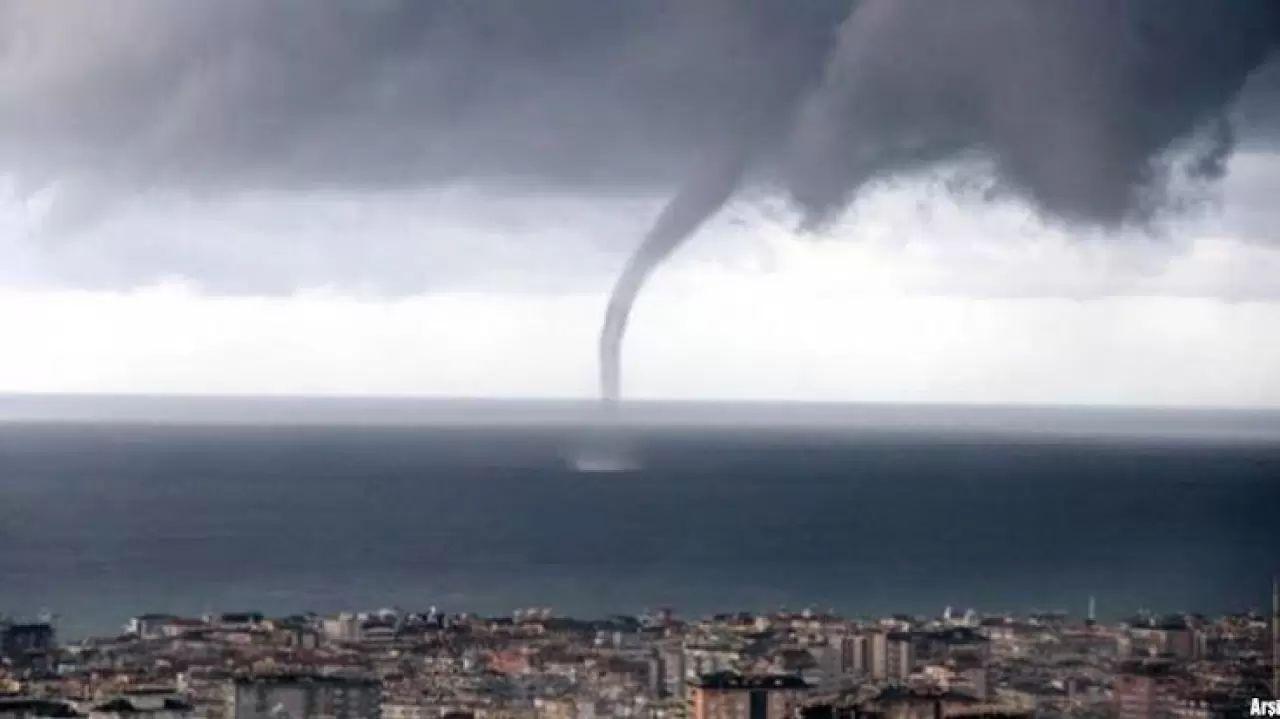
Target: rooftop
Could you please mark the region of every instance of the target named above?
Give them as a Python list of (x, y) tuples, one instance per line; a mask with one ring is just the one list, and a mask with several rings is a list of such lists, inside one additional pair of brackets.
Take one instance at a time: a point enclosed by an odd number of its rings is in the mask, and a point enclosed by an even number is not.
[(1118, 668), (1117, 675), (1131, 675), (1153, 677), (1162, 677), (1171, 676), (1179, 673), (1178, 669), (1172, 662), (1156, 660), (1134, 660), (1122, 663)]
[(808, 684), (801, 678), (793, 675), (743, 675), (732, 672), (719, 672), (702, 676), (693, 683), (699, 688), (711, 690), (804, 690), (809, 688)]
[(64, 702), (22, 697), (24, 698), (0, 698), (0, 714), (18, 716), (61, 717), (84, 717), (72, 707)]
[[(148, 711), (140, 708), (132, 702), (124, 698), (117, 698), (98, 705), (94, 708), (94, 712), (99, 712), (120, 714), (149, 713)], [(192, 709), (191, 705), (178, 699), (166, 698), (161, 706), (161, 710), (171, 712), (188, 712)]]
[(247, 677), (237, 677), (233, 680), (236, 686), (243, 687), (258, 685), (287, 686), (308, 684), (334, 686), (379, 686), (379, 682), (373, 679), (324, 675), (292, 674), (273, 674)]
[(976, 704), (980, 701), (967, 694), (959, 692), (935, 690), (920, 690), (898, 685), (893, 685), (883, 688), (872, 700), (877, 703), (892, 703), (926, 701), (930, 702), (939, 701), (960, 704)]

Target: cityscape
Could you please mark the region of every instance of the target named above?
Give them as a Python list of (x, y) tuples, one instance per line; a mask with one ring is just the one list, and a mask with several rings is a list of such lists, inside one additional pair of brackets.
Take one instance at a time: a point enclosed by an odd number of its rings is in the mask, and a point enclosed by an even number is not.
[(1274, 585), (1270, 614), (1258, 610), (1221, 616), (1136, 614), (1116, 623), (1097, 620), (1092, 596), (1082, 616), (1060, 611), (997, 615), (947, 607), (935, 618), (904, 615), (858, 620), (811, 609), (682, 618), (672, 609), (600, 619), (571, 619), (544, 608), (522, 609), (503, 617), (399, 609), (271, 617), (255, 612), (213, 613), (198, 618), (145, 613), (127, 620), (118, 636), (59, 642), (54, 616), (32, 621), (0, 620), (0, 717), (153, 717), (157, 719), (238, 719), (275, 717), (343, 719), (591, 719), (602, 717), (717, 719), (803, 717), (883, 717), (897, 719), (956, 717), (1090, 717), (1122, 719), (1207, 719), (1254, 715), (1274, 705), (1278, 681), (1280, 585)]
[(0, 0), (0, 702), (4, 719), (1280, 719), (1280, 50), (1280, 0)]

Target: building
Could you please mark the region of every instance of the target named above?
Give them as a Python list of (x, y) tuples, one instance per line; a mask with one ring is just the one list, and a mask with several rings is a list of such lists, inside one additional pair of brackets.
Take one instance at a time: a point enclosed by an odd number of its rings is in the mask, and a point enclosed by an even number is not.
[(381, 685), (375, 680), (328, 676), (294, 675), (274, 675), (234, 679), (226, 688), (226, 719), (381, 719)]
[(884, 680), (901, 681), (911, 674), (919, 659), (914, 637), (908, 633), (877, 630), (847, 636), (840, 638), (839, 665), (843, 674), (868, 678), (874, 680)]
[(150, 613), (131, 618), (125, 625), (124, 630), (128, 634), (146, 639), (152, 639), (164, 636), (164, 629), (179, 617), (167, 614)]
[(67, 703), (58, 701), (21, 697), (12, 698), (0, 697), (0, 719), (24, 719), (66, 717), (81, 717), (86, 716)]
[(172, 697), (156, 698), (152, 701), (147, 698), (130, 698), (120, 697), (97, 705), (88, 712), (89, 719), (181, 719), (189, 719), (194, 716), (194, 707), (188, 703)]
[(873, 631), (853, 637), (852, 660), (855, 674), (862, 675), (875, 680), (882, 680), (887, 678), (887, 655), (888, 633), (881, 631)]
[(381, 707), (382, 719), (435, 719), (440, 716), (441, 709), (436, 702), (423, 700), (419, 701), (401, 698), (384, 702)]
[(1273, 578), (1272, 591), (1271, 636), (1271, 661), (1272, 667), (1271, 690), (1273, 699), (1280, 699), (1280, 578)]
[(1245, 699), (1224, 694), (1198, 693), (1176, 698), (1167, 709), (1166, 715), (1171, 719), (1222, 719), (1243, 713), (1241, 707), (1246, 703)]
[(1178, 701), (1177, 683), (1178, 675), (1169, 663), (1133, 663), (1124, 667), (1114, 680), (1112, 690), (1113, 716), (1117, 719), (1155, 719), (1169, 716)]
[(885, 680), (888, 676), (887, 672), (888, 660), (887, 653), (888, 633), (880, 631), (868, 635), (866, 639), (864, 659), (867, 675), (874, 680)]
[(579, 713), (579, 707), (573, 699), (563, 698), (561, 699), (537, 699), (536, 704), (536, 712), (538, 719), (578, 719)]
[(866, 635), (858, 634), (852, 634), (839, 637), (842, 674), (854, 676), (862, 676), (867, 672), (866, 649), (867, 639)]
[(330, 641), (343, 642), (356, 642), (361, 640), (363, 636), (363, 622), (353, 613), (343, 613), (334, 618), (327, 618), (323, 620), (321, 628), (323, 636)]
[(893, 681), (902, 681), (911, 675), (916, 663), (915, 644), (911, 635), (903, 633), (894, 633), (885, 637), (884, 666), (882, 672), (878, 675)]
[(0, 622), (0, 657), (19, 667), (26, 667), (40, 662), (56, 651), (57, 646), (54, 629), (50, 623), (20, 623), (16, 624)]
[(204, 621), (226, 631), (245, 631), (258, 628), (265, 622), (265, 616), (260, 612), (232, 612), (219, 614), (216, 618), (205, 616)]
[(931, 663), (939, 663), (954, 659), (962, 659), (985, 664), (991, 657), (990, 640), (976, 629), (965, 626), (957, 626), (934, 631), (918, 633), (914, 636), (917, 659)]
[(696, 678), (704, 675), (715, 674), (734, 670), (737, 664), (742, 658), (741, 653), (730, 646), (712, 643), (685, 645), (683, 652), (683, 662), (686, 678)]
[(800, 710), (799, 715), (800, 719), (856, 719), (858, 713), (856, 709), (849, 707), (841, 707), (830, 704), (819, 704), (805, 707)]
[(1188, 623), (1185, 617), (1174, 616), (1158, 620), (1147, 618), (1130, 622), (1128, 637), (1129, 653), (1135, 657), (1152, 656), (1165, 656), (1183, 660), (1191, 660), (1201, 658), (1207, 653), (1205, 633)]
[(658, 695), (666, 698), (672, 697), (684, 699), (686, 691), (686, 665), (683, 647), (678, 644), (661, 647), (659, 651), (659, 657), (663, 678), (662, 690)]
[(877, 696), (860, 706), (857, 716), (869, 719), (942, 719), (953, 718), (980, 719), (1029, 719), (1031, 712), (1013, 707), (984, 702), (968, 695), (945, 691), (918, 691), (903, 687), (889, 687), (880, 692)]
[(955, 676), (950, 685), (953, 691), (966, 694), (985, 701), (992, 698), (992, 681), (989, 670), (983, 666), (972, 666), (955, 670)]
[(827, 689), (838, 687), (844, 683), (846, 676), (842, 646), (838, 643), (828, 642), (811, 646), (807, 649), (813, 660), (813, 669), (804, 677), (808, 683)]
[(776, 719), (793, 716), (800, 706), (803, 697), (809, 687), (801, 678), (785, 675), (746, 676), (730, 672), (722, 672), (703, 676), (693, 683), (690, 694), (690, 719)]

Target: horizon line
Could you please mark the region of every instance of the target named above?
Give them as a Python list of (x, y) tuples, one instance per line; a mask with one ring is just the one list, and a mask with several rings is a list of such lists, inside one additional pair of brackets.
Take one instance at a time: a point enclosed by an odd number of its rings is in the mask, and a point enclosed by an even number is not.
[[(718, 398), (667, 396), (626, 397), (619, 402), (622, 407), (650, 407), (668, 405), (708, 407), (731, 406), (838, 408), (842, 407), (960, 409), (1016, 409), (1128, 411), (1266, 413), (1280, 413), (1280, 405), (1178, 404), (1098, 402), (997, 401), (985, 402), (940, 399), (931, 401), (897, 400), (796, 399), (760, 397)], [(351, 402), (369, 401), (415, 403), (488, 404), (557, 404), (589, 405), (601, 403), (601, 398), (590, 396), (545, 395), (529, 396), (353, 393), (143, 392), (89, 391), (18, 391), (0, 390), (0, 402), (8, 400), (119, 400), (172, 401), (284, 401)]]

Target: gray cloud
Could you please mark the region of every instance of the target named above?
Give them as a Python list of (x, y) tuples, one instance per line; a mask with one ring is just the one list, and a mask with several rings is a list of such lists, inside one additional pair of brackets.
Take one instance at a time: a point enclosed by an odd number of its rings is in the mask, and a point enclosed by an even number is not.
[[(73, 230), (98, 217), (120, 193), (142, 198), (153, 188), (196, 196), (326, 189), (357, 193), (476, 183), (495, 191), (659, 197), (690, 184), (706, 198), (727, 194), (698, 187), (699, 165), (727, 154), (748, 167), (744, 182), (792, 196), (814, 223), (843, 207), (866, 182), (973, 154), (995, 169), (994, 189), (981, 182), (979, 197), (997, 190), (1023, 196), (1051, 217), (1102, 225), (1142, 218), (1167, 205), (1179, 171), (1214, 179), (1233, 146), (1274, 141), (1280, 106), (1280, 64), (1255, 72), (1275, 45), (1280, 4), (1269, 0), (1064, 0), (698, 0), (534, 0), (529, 2), (276, 0), (115, 0), (109, 4), (0, 0), (0, 174), (11, 174), (19, 193), (58, 187), (52, 226)], [(1178, 148), (1200, 156), (1172, 169), (1162, 158)], [(604, 240), (630, 247), (641, 228)], [(153, 266), (167, 255), (147, 249)]]
[(176, 192), (147, 191), (121, 198), (78, 234), (51, 235), (33, 230), (47, 224), (49, 211), (62, 212), (56, 222), (69, 227), (93, 207), (75, 213), (79, 198), (63, 203), (43, 193), (23, 207), (0, 185), (0, 286), (45, 286), (112, 291), (180, 278), (203, 291), (221, 295), (286, 295), (301, 289), (327, 288), (347, 295), (390, 296), (463, 291), (557, 293), (598, 292), (603, 279), (616, 269), (618, 248), (609, 238), (626, 238), (632, 229), (646, 222), (656, 203), (651, 200), (595, 199), (588, 201), (572, 195), (512, 195), (465, 187), (368, 193), (344, 191), (266, 192), (196, 201)]
[(797, 86), (819, 66), (828, 31), (843, 16), (845, 2), (820, 0), (796, 11), (775, 0), (632, 1), (556, 0), (525, 3), (293, 0), (265, 3), (254, 0), (128, 0), (86, 7), (29, 0), (0, 0), (0, 161), (37, 181), (85, 174), (113, 184), (178, 186), (196, 189), (339, 186), (398, 186), (481, 177), (493, 181), (655, 187), (681, 176), (690, 156), (748, 113), (786, 115), (760, 97), (760, 85)]
[[(1029, 3), (1024, 0), (865, 0), (842, 23), (820, 85), (807, 98), (782, 159), (782, 185), (806, 213), (809, 227), (829, 221), (867, 183), (890, 174), (955, 159), (963, 153), (980, 153), (990, 160), (1000, 189), (1021, 194), (1049, 216), (1062, 220), (1115, 226), (1133, 218), (1147, 223), (1156, 211), (1169, 206), (1170, 166), (1165, 162), (1179, 140), (1193, 157), (1179, 169), (1192, 181), (1220, 179), (1237, 139), (1228, 114), (1238, 93), (1280, 39), (1280, 6), (1269, 2), (1221, 4), (1143, 0), (1070, 0)], [(752, 124), (762, 115), (748, 111), (742, 124), (728, 130), (715, 159), (673, 198), (622, 272), (611, 297), (600, 337), (601, 395), (614, 403), (620, 396), (621, 349), (630, 310), (649, 274), (736, 191), (744, 166), (757, 155), (769, 153), (769, 133)], [(774, 87), (767, 76), (759, 85), (761, 96), (784, 100), (786, 83)]]
[[(524, 3), (300, 0), (137, 0), (71, 5), (33, 0), (0, 0), (0, 165), (33, 186), (71, 179), (113, 190), (160, 186), (191, 191), (405, 187), (473, 180), (512, 185), (555, 185), (588, 192), (640, 189), (659, 193), (682, 182), (702, 155), (732, 138), (745, 146), (760, 178), (787, 190), (817, 220), (841, 206), (867, 181), (969, 152), (993, 159), (1003, 185), (1057, 217), (1104, 222), (1148, 214), (1163, 198), (1161, 154), (1179, 144), (1197, 144), (1209, 158), (1226, 156), (1237, 135), (1200, 131), (1228, 112), (1238, 91), (1275, 45), (1280, 7), (1269, 0), (1046, 0), (864, 0), (620, 0), (540, 0)], [(1238, 135), (1250, 142), (1272, 127), (1279, 82), (1275, 72), (1255, 80)]]
[[(978, 153), (993, 161), (1000, 181), (1049, 214), (1062, 219), (1107, 224), (1149, 217), (1163, 205), (1168, 151), (1180, 149), (1198, 155), (1186, 168), (1208, 180), (1217, 177), (1237, 138), (1228, 118), (1240, 90), (1280, 41), (1280, 5), (1265, 0), (1225, 3), (1195, 0), (1076, 0), (1028, 3), (1017, 0), (867, 0), (843, 25), (821, 89), (806, 101), (788, 159), (787, 185), (816, 221), (843, 206), (861, 185), (884, 174), (953, 158), (962, 153)], [(1277, 119), (1253, 115), (1246, 122), (1253, 133)], [(1254, 88), (1259, 95), (1275, 94), (1273, 81)]]
[(24, 188), (59, 187), (70, 200), (50, 213), (54, 227), (76, 229), (110, 204), (111, 194), (156, 188), (196, 194), (338, 189), (353, 192), (470, 184), (576, 193), (661, 194), (682, 187), (654, 224), (616, 286), (601, 339), (602, 391), (611, 399), (619, 393), (620, 348), (628, 312), (648, 274), (746, 183), (790, 197), (811, 228), (830, 222), (870, 183), (900, 174), (974, 159), (992, 175), (975, 196), (1016, 195), (1053, 221), (1111, 229), (1134, 222), (1147, 227), (1160, 212), (1185, 204), (1179, 191), (1222, 178), (1237, 143), (1275, 142), (1280, 71), (1259, 72), (1280, 42), (1280, 1), (1264, 0), (535, 0), (515, 3), (474, 0), (272, 0), (130, 0), (74, 5), (43, 0), (0, 0), (0, 165)]

